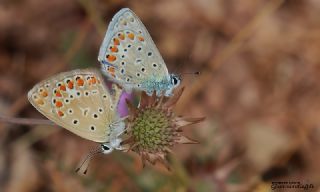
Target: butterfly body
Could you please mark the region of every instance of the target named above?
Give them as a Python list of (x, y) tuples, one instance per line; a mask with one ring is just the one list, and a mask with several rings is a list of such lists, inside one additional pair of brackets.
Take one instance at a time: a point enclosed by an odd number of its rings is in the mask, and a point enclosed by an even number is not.
[[(101, 143), (120, 143), (118, 140), (118, 136), (123, 132), (125, 127), (124, 122), (119, 119), (117, 112), (117, 104), (122, 90), (114, 85), (113, 88), (113, 94), (110, 94), (106, 87), (100, 74), (95, 70), (86, 69), (88, 70), (77, 70), (61, 73), (37, 84), (28, 92), (28, 99), (33, 106), (46, 117), (60, 126), (86, 139)], [(118, 148), (113, 144), (112, 147)]]
[(165, 95), (170, 96), (174, 87), (172, 82), (172, 78), (170, 76), (169, 80), (168, 78), (161, 79), (161, 80), (153, 78), (148, 79), (150, 80), (146, 80), (146, 81), (141, 83), (141, 89), (145, 90), (146, 91), (148, 95), (151, 95), (155, 89), (157, 94), (157, 95), (161, 94), (163, 91)]
[[(167, 96), (171, 95), (173, 89), (180, 84), (180, 79), (177, 75), (169, 74), (165, 63), (147, 30), (137, 15), (128, 8), (123, 8), (113, 18), (109, 25), (104, 39), (100, 49), (98, 59), (101, 64), (103, 73), (112, 80), (122, 86), (125, 90), (129, 92), (133, 89), (145, 91), (150, 94), (155, 90), (159, 94), (164, 91)], [(176, 78), (174, 82), (172, 78)]]

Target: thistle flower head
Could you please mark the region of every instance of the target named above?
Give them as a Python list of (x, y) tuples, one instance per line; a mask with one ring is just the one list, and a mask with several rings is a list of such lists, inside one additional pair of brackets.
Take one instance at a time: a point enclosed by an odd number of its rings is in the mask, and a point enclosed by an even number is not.
[(155, 93), (151, 96), (148, 96), (144, 91), (142, 93), (139, 106), (135, 108), (127, 99), (127, 104), (129, 111), (129, 116), (127, 120), (127, 130), (128, 138), (122, 144), (129, 144), (129, 150), (136, 152), (140, 155), (144, 166), (146, 162), (148, 162), (154, 165), (157, 161), (163, 164), (169, 169), (168, 163), (165, 158), (171, 151), (171, 149), (174, 145), (179, 144), (196, 143), (198, 142), (182, 135), (182, 127), (200, 122), (204, 120), (204, 118), (191, 118), (179, 117), (174, 114), (172, 110), (179, 99), (183, 92), (184, 88), (180, 88), (172, 97), (168, 98), (163, 96), (157, 97)]

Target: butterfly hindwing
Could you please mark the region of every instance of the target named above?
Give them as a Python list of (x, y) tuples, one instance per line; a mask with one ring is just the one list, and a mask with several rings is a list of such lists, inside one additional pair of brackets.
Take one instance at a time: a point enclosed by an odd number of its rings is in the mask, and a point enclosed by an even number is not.
[(101, 62), (103, 72), (114, 81), (126, 88), (136, 88), (142, 90), (147, 89), (144, 85), (148, 82), (155, 82), (168, 81), (169, 76), (167, 68), (164, 61), (154, 43), (151, 37), (143, 24), (136, 14), (129, 9), (126, 8), (119, 11), (113, 18), (109, 26), (105, 37), (100, 49), (98, 60)]
[(110, 125), (117, 120), (116, 107), (112, 97), (106, 88), (102, 79), (102, 78), (96, 70), (76, 70), (59, 74), (51, 78), (36, 85), (28, 94), (28, 98), (32, 105), (50, 120), (72, 132), (84, 138), (97, 142), (106, 142), (110, 140), (111, 130)]

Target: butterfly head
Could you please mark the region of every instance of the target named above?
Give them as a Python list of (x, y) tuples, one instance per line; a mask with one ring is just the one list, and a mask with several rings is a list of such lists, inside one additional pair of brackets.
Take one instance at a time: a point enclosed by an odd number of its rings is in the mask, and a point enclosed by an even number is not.
[(114, 149), (111, 145), (110, 143), (103, 143), (105, 144), (101, 144), (101, 149), (103, 154), (107, 154), (111, 153)]
[(121, 141), (123, 141), (119, 138), (115, 138), (115, 139), (110, 140), (110, 142), (101, 144), (101, 150), (103, 154), (108, 154), (112, 152), (114, 150), (121, 150), (124, 148), (121, 145)]

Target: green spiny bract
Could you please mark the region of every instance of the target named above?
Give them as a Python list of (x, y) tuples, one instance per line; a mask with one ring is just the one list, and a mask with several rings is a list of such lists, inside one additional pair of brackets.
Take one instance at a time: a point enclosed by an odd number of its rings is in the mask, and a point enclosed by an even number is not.
[(130, 112), (127, 121), (127, 132), (128, 138), (122, 144), (129, 144), (129, 150), (136, 152), (141, 156), (143, 164), (147, 162), (154, 164), (158, 161), (164, 164), (169, 169), (169, 165), (165, 158), (166, 155), (171, 152), (171, 148), (176, 144), (197, 143), (197, 142), (182, 135), (182, 127), (200, 122), (204, 120), (204, 118), (190, 118), (178, 117), (171, 111), (180, 97), (184, 89), (182, 88), (173, 96), (169, 98), (163, 97), (165, 96), (157, 97), (155, 93), (151, 96), (149, 96), (143, 92), (141, 96), (140, 103), (138, 108), (134, 107), (128, 100), (127, 103)]

